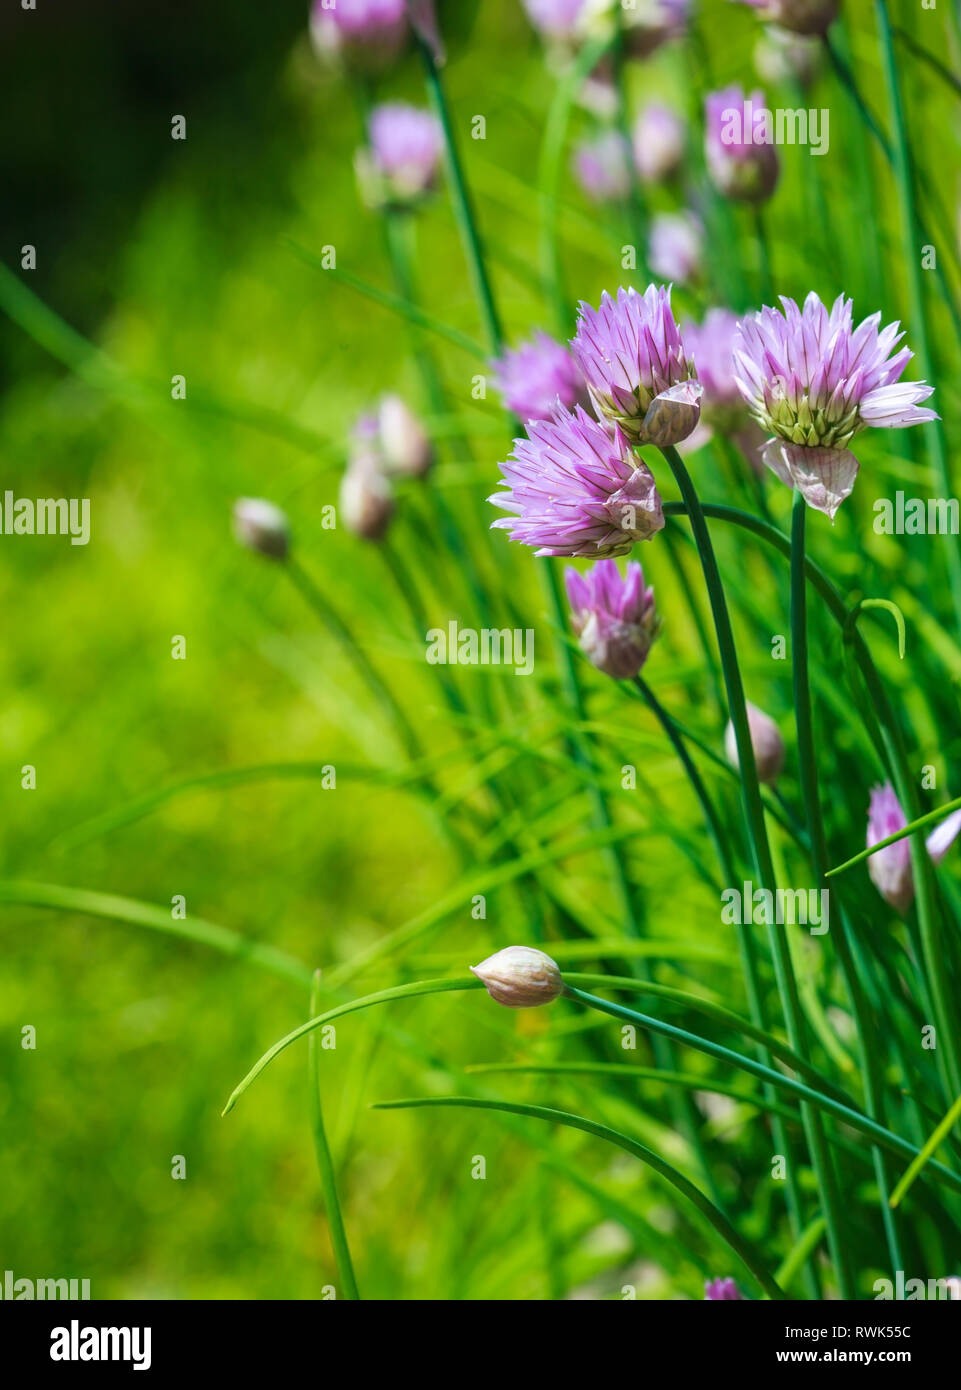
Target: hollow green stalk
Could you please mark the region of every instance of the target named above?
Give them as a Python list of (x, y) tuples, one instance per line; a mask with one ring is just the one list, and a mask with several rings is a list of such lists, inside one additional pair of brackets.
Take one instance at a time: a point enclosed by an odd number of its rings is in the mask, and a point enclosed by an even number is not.
[(322, 594), (315, 582), (296, 560), (289, 558), (283, 564), (284, 571), (328, 630), (337, 640), (376, 700), (394, 724), (411, 758), (422, 758), (423, 752), (416, 734), (405, 712), (377, 671), (345, 621), (326, 595)]
[[(794, 702), (797, 740), (798, 772), (817, 891), (825, 886), (828, 864), (827, 847), (819, 794), (808, 665), (808, 641), (805, 542), (807, 504), (801, 492), (795, 491), (793, 503), (791, 557), (791, 640)], [(873, 1119), (883, 1120), (883, 1086), (879, 1068), (880, 1046), (870, 1027), (869, 1014), (848, 938), (848, 926), (842, 904), (840, 913), (834, 914), (832, 937), (855, 1021), (868, 1115)], [(903, 1267), (899, 1239), (888, 1200), (890, 1189), (884, 1154), (874, 1145), (873, 1158), (880, 1196), (882, 1221), (893, 1272)]]
[[(892, 129), (891, 151), (901, 217), (905, 271), (908, 283), (912, 333), (921, 379), (934, 379), (926, 309), (922, 281), (921, 242), (914, 190), (912, 159), (897, 71), (887, 0), (874, 0), (884, 80)], [(952, 486), (942, 422), (936, 418), (925, 433), (925, 440), (943, 497), (952, 497)], [(948, 535), (946, 539), (948, 577), (957, 625), (961, 627), (961, 541)]]
[[(679, 487), (690, 520), (709, 595), (736, 742), (744, 803), (756, 872), (762, 888), (773, 890), (776, 886), (739, 665), (727, 605), (704, 513), (686, 466), (675, 448), (669, 447), (662, 450)], [(829, 1246), (843, 1298), (853, 1296), (846, 1268), (845, 1247), (841, 1234), (840, 1206), (833, 1166), (820, 1117), (808, 1105), (802, 1106), (802, 1120), (827, 1229)], [(785, 939), (774, 922), (767, 928), (786, 1028), (792, 1048), (803, 1056), (807, 1056), (807, 1039), (793, 970)]]
[[(337, 1189), (335, 1168), (326, 1135), (321, 1098), (319, 1067), (320, 1050), (316, 1032), (311, 1031), (308, 1040), (309, 1110), (321, 1188), (331, 1241), (340, 1282), (340, 1294), (345, 1300), (356, 1301), (360, 1299)], [(316, 970), (313, 977), (310, 1000), (310, 1017), (317, 1015), (320, 1000), (321, 970)]]
[[(814, 586), (840, 627), (856, 661), (881, 732), (881, 754), (907, 818), (917, 819), (917, 798), (899, 727), (885, 689), (864, 640), (851, 622), (847, 607), (833, 584), (810, 557), (805, 557), (805, 570), (808, 582)], [(943, 976), (944, 962), (939, 950), (936, 927), (933, 876), (930, 858), (923, 844), (912, 835), (910, 841), (922, 944), (926, 942), (926, 967), (933, 981), (938, 980), (940, 997), (935, 1010), (940, 1024), (942, 1009), (948, 1028), (938, 1034), (947, 1039), (948, 1048), (938, 1048), (938, 1064), (945, 1076), (948, 1103), (961, 1091), (946, 1069), (958, 1065), (945, 1057), (945, 1051), (954, 1054), (955, 1017), (947, 1006), (949, 999), (947, 981)], [(790, 541), (774, 527), (752, 515), (721, 504), (708, 504), (703, 510), (705, 515), (737, 525), (762, 539), (790, 558)], [(677, 515), (687, 510), (683, 504), (667, 503), (664, 508), (666, 515)]]
[(692, 1183), (656, 1153), (622, 1132), (580, 1116), (551, 1108), (484, 1098), (448, 1096), (397, 1100), (376, 1104), (373, 1108), (383, 1110), (437, 1106), (445, 1106), (492, 1110), (539, 1119), (577, 1129), (615, 1144), (657, 1172), (702, 1212), (727, 1245), (736, 1253), (769, 1298), (781, 1300), (784, 1294), (756, 1252), (739, 1234), (719, 1209)]
[[(644, 680), (638, 675), (635, 684), (660, 723), (679, 758), (699, 803), (726, 883), (733, 884), (738, 879), (717, 810), (673, 720)], [(737, 927), (738, 946), (751, 1020), (755, 1027), (766, 1030), (768, 1025), (760, 982), (756, 948), (750, 928), (741, 922)], [(800, 1189), (793, 1164), (788, 1164), (785, 1193), (790, 1228), (795, 1241), (799, 1240), (803, 1228)], [(771, 1114), (772, 1136), (777, 1152), (788, 1153), (788, 1140), (781, 1117), (772, 1109)], [(814, 1264), (806, 1261), (804, 1277), (806, 1290), (811, 1298), (818, 1298), (820, 1291)], [(762, 1044), (756, 1049), (759, 1062), (771, 1066), (771, 1056)], [(767, 1085), (764, 1090), (766, 1101), (773, 1101), (773, 1090)]]

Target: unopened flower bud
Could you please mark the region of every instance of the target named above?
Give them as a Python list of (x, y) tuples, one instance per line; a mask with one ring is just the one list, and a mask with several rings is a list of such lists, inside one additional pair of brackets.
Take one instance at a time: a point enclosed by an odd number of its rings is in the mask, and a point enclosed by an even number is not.
[(310, 35), (317, 56), (326, 63), (342, 63), (360, 72), (375, 73), (383, 70), (399, 57), (409, 36), (409, 27), (406, 0), (313, 0), (310, 19)]
[(757, 12), (760, 18), (771, 22), (793, 32), (805, 35), (823, 35), (837, 16), (840, 0), (742, 0)]
[(796, 81), (803, 87), (809, 86), (818, 74), (821, 60), (822, 47), (818, 39), (800, 35), (772, 25), (761, 30), (753, 55), (755, 69), (763, 81), (774, 84)]
[(509, 946), (492, 955), (471, 970), (483, 983), (492, 999), (508, 1008), (526, 1008), (551, 1003), (562, 993), (563, 983), (559, 967), (553, 959), (538, 949), (524, 946)]
[[(914, 897), (915, 887), (909, 839), (903, 838), (873, 854), (867, 861), (869, 876), (882, 897), (901, 914), (906, 913)], [(871, 790), (865, 846), (870, 849), (880, 842), (904, 829), (907, 822), (894, 788), (888, 782)], [(938, 865), (961, 831), (961, 812), (956, 811), (940, 822), (926, 838), (925, 845), (933, 864)]]
[(396, 474), (417, 477), (423, 476), (430, 468), (433, 458), (433, 452), (427, 435), (419, 421), (400, 396), (389, 393), (381, 398), (378, 413), (378, 435), (384, 463), (388, 472)]
[(437, 119), (428, 111), (403, 102), (388, 102), (375, 107), (368, 123), (369, 144), (355, 154), (355, 168), (363, 201), (373, 209), (412, 207), (433, 188), (439, 167), (443, 145), (443, 135)]
[(339, 506), (342, 519), (349, 530), (365, 540), (380, 541), (386, 533), (394, 512), (394, 500), (390, 483), (380, 470), (376, 458), (368, 454), (358, 454), (350, 463), (343, 477), (340, 490)]
[(679, 168), (684, 156), (686, 136), (684, 124), (674, 109), (653, 101), (642, 109), (635, 123), (632, 135), (635, 164), (641, 180), (646, 183), (655, 183), (670, 176)]
[(704, 390), (698, 381), (692, 379), (676, 385), (661, 393), (653, 399), (644, 417), (643, 430), (645, 441), (662, 448), (675, 445), (692, 433), (698, 423), (700, 415), (700, 401)]
[(582, 650), (595, 667), (616, 679), (629, 679), (636, 676), (645, 662), (660, 625), (655, 606), (653, 589), (645, 586), (641, 564), (629, 561), (623, 578), (613, 558), (598, 560), (592, 569), (582, 575), (569, 568), (564, 575), (571, 611), (571, 624), (578, 636)]
[(241, 498), (236, 502), (233, 511), (233, 528), (235, 537), (239, 543), (249, 549), (271, 558), (281, 560), (287, 557), (290, 540), (288, 519), (278, 507), (265, 500)]
[(773, 145), (774, 133), (767, 120), (764, 94), (758, 90), (747, 96), (740, 86), (733, 85), (708, 95), (705, 101), (705, 152), (708, 171), (715, 185), (724, 196), (735, 200), (757, 203), (767, 201), (777, 185), (780, 168), (778, 157)]
[[(774, 720), (748, 701), (746, 708), (752, 747), (754, 754), (758, 778), (761, 783), (774, 784), (783, 767), (785, 752), (783, 740)], [(732, 766), (739, 767), (737, 743), (733, 722), (729, 721), (725, 733), (725, 747), (728, 758)]]

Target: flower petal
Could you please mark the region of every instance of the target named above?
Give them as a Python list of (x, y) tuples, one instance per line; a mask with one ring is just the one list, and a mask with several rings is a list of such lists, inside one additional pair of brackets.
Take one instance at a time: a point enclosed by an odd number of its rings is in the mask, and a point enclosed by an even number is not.
[(849, 450), (791, 445), (779, 440), (772, 440), (765, 446), (762, 457), (765, 463), (783, 481), (797, 487), (811, 507), (825, 513), (833, 521), (839, 507), (852, 491), (859, 469), (859, 462)]

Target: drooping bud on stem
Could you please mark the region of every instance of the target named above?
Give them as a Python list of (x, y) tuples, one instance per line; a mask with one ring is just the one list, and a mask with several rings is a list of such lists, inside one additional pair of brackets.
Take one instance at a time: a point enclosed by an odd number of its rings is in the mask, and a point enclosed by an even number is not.
[[(751, 742), (754, 753), (758, 779), (763, 784), (774, 784), (783, 768), (785, 750), (782, 737), (774, 721), (760, 709), (748, 702), (746, 706)], [(729, 761), (734, 768), (739, 767), (737, 743), (733, 722), (729, 721), (725, 731), (725, 748)]]
[(236, 502), (233, 511), (233, 530), (237, 541), (246, 548), (272, 559), (283, 560), (288, 555), (290, 541), (289, 524), (285, 513), (267, 500), (242, 498)]
[(501, 949), (470, 970), (484, 984), (491, 998), (508, 1008), (523, 1008), (539, 1006), (553, 1002), (563, 991), (563, 983), (559, 967), (553, 959), (536, 948), (516, 945)]
[(394, 512), (394, 499), (390, 483), (381, 470), (378, 457), (361, 452), (351, 460), (342, 478), (339, 502), (340, 513), (347, 528), (363, 539), (379, 542), (386, 534)]

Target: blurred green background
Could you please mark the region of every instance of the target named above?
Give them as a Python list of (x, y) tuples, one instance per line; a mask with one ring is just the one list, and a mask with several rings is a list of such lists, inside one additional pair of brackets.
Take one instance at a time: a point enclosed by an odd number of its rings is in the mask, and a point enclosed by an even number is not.
[[(436, 752), (460, 741), (381, 556), (342, 530), (321, 529), (321, 508), (335, 501), (347, 432), (357, 413), (388, 388), (424, 407), (402, 322), (309, 266), (291, 248), (336, 245), (339, 266), (388, 287), (381, 224), (357, 200), (352, 164), (360, 118), (344, 81), (321, 70), (308, 46), (303, 0), (223, 4), (52, 4), (2, 20), (0, 78), (8, 109), (0, 231), (3, 263), (63, 321), (120, 365), (114, 377), (65, 329), (5, 288), (0, 331), (2, 487), (19, 496), (90, 497), (92, 542), (84, 549), (59, 538), (0, 538), (0, 785), (2, 877), (83, 887), (164, 906), (181, 893), (191, 911), (327, 968), (434, 905), (460, 878), (456, 859), (424, 799), (349, 776), (351, 766), (401, 764), (400, 749), (347, 662), (281, 572), (233, 545), (228, 518), (236, 496), (266, 496), (289, 510), (301, 559), (343, 613)], [(195, 945), (82, 915), (1, 905), (0, 922), (0, 1267), (28, 1277), (89, 1277), (94, 1298), (316, 1298), (335, 1278), (306, 1115), (304, 1049), (291, 1048), (226, 1121), (219, 1108), (258, 1054), (307, 1015), (297, 987)], [(700, 1295), (710, 1244), (650, 1177), (576, 1134), (538, 1135), (555, 1164), (492, 1117), (371, 1113), (370, 1100), (448, 1089), (458, 1068), (537, 1045), (546, 1020), (502, 1015), (472, 996), (418, 1000), (344, 1021), (323, 1066), (328, 1119), (361, 1289), (370, 1297), (542, 1297), (546, 1292), (618, 1289), (629, 1269), (646, 1296)], [(448, 87), (510, 337), (551, 323), (539, 276), (538, 162), (555, 80), (516, 0), (483, 0), (471, 31), (449, 24)], [(857, 310), (899, 313), (904, 287), (882, 274), (877, 252), (898, 227), (867, 224), (858, 208), (863, 140), (837, 87), (822, 83), (811, 102), (832, 107), (832, 155), (819, 162), (791, 150), (766, 224), (778, 289), (855, 294)], [(656, 934), (703, 948), (703, 960), (659, 972), (727, 994), (733, 945), (719, 938), (716, 901), (690, 871), (663, 808), (699, 835), (687, 788), (645, 715), (590, 679), (593, 716), (617, 722), (603, 774), (614, 791), (622, 762), (642, 761), (650, 797), (630, 805), (641, 835), (627, 847), (636, 879), (658, 904)], [(483, 532), (506, 436), (496, 402), (469, 399), (475, 361), (439, 346), (449, 396), (471, 421), (472, 459), (448, 450), (437, 481), (476, 543), (481, 572), (539, 632), (537, 684), (486, 670), (496, 707), (531, 739), (553, 736), (538, 690), (556, 688), (542, 597), (529, 557)], [(702, 7), (700, 49), (668, 49), (631, 75), (632, 99), (665, 94), (694, 116), (704, 83), (752, 79), (753, 17), (723, 2)], [(141, 795), (206, 772), (291, 760), (338, 764), (336, 792), (312, 780), (267, 780), (175, 798), (144, 819), (69, 847), (58, 836)], [(475, 305), (447, 201), (439, 195), (417, 220), (417, 253), (423, 297), (440, 318), (478, 337)], [(597, 211), (566, 187), (561, 220), (571, 294), (590, 301), (622, 280), (618, 211)], [(486, 923), (471, 920), (469, 896), (410, 965), (467, 962), (531, 933), (516, 892), (491, 892)], [(736, 309), (760, 270), (756, 228), (737, 210), (710, 248), (713, 286), (675, 300), (685, 314), (727, 294)], [(682, 613), (671, 619), (658, 680), (665, 697), (701, 679), (697, 645)], [(772, 679), (750, 561), (727, 536), (720, 543), (753, 616), (744, 669)], [(413, 484), (402, 490), (396, 545), (410, 564), (439, 545)], [(842, 542), (874, 497), (867, 488), (839, 520), (828, 560), (837, 582), (857, 586), (863, 561)], [(911, 91), (915, 131), (955, 138), (944, 94), (919, 80)], [(929, 553), (869, 536), (877, 563), (910, 590)], [(631, 1233), (555, 1165), (577, 1156), (580, 1170), (636, 1212)], [(879, 87), (867, 4), (853, 5), (850, 33), (865, 90)], [(434, 567), (428, 614), (439, 625), (461, 613), (443, 562)], [(600, 891), (594, 857), (567, 862), (561, 888), (589, 901)], [(420, 68), (412, 56), (385, 80), (380, 92), (422, 102)], [(862, 456), (880, 469), (921, 442), (866, 440)], [(572, 1096), (591, 1107), (588, 1081), (541, 1085), (541, 1097)], [(596, 1025), (558, 1007), (555, 1041)], [(456, 795), (472, 769), (454, 756), (439, 780)], [(661, 1247), (678, 1233), (691, 1251), (665, 1273)], [(669, 608), (674, 579), (652, 553), (650, 574)], [(768, 1198), (750, 1192), (750, 1229), (766, 1229)], [(817, 201), (846, 210), (830, 234), (814, 213)], [(674, 1153), (676, 1136), (642, 1115), (649, 1136)], [(702, 707), (688, 718), (716, 740), (716, 714)], [(896, 477), (926, 479), (923, 463), (900, 457)], [(959, 393), (942, 371), (938, 403), (948, 413)], [(957, 166), (953, 160), (937, 191), (953, 207)], [(37, 245), (37, 272), (19, 272), (22, 244)], [(487, 1156), (488, 1181), (470, 1180), (472, 1155)], [(475, 114), (487, 117), (487, 141), (467, 138)], [(172, 115), (186, 116), (187, 141), (170, 140)], [(172, 375), (186, 377), (186, 401), (170, 401)], [(783, 520), (790, 497), (770, 487), (771, 506)], [(784, 713), (787, 672), (767, 706)], [(21, 789), (23, 765), (37, 767), (36, 790)], [(36, 1051), (19, 1047), (26, 1024), (37, 1028)], [(186, 1181), (171, 1180), (173, 1156), (186, 1157)], [(745, 1150), (756, 1140), (750, 1126), (731, 1132)], [(170, 657), (176, 635), (186, 638), (186, 660)], [(724, 491), (706, 464), (705, 495)], [(919, 703), (922, 737), (939, 736)]]

